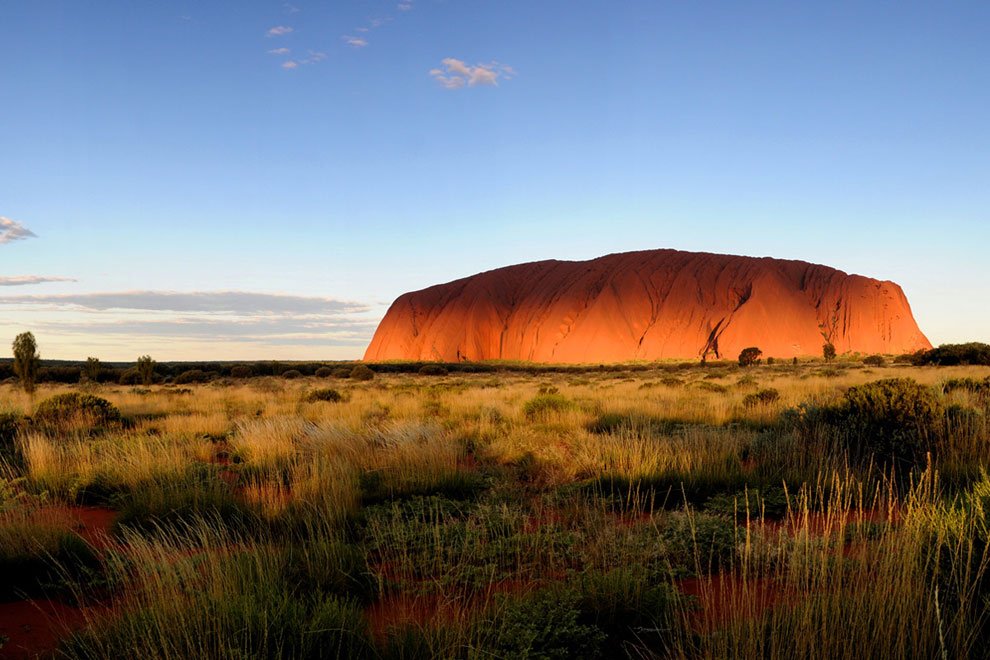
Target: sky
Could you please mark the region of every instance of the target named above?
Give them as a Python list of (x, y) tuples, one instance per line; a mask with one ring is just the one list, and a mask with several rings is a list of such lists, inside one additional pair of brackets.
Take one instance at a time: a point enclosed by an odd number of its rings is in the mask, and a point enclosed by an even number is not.
[(509, 264), (545, 259), (584, 259), (620, 251), (665, 248), (799, 259), (900, 283), (931, 342), (990, 341), (990, 124), (990, 4), (983, 2), (668, 2), (656, 0), (533, 0), (169, 1), (1, 0), (0, 5), (0, 342), (31, 329), (44, 358), (130, 360), (148, 352), (159, 360), (358, 359), (391, 301), (402, 293)]

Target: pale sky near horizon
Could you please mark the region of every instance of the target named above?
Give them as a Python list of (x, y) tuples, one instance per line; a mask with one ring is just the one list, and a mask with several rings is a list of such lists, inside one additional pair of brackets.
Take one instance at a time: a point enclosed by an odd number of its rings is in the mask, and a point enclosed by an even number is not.
[(45, 358), (127, 360), (148, 352), (160, 360), (235, 359), (335, 359), (360, 357), (386, 307), (400, 293), (512, 263), (547, 259), (585, 259), (613, 252), (659, 247), (805, 260), (900, 283), (931, 342), (990, 341), (990, 126), (990, 4), (986, 3), (547, 1), (391, 0), (259, 2), (8, 0), (0, 4), (0, 344), (31, 329)]

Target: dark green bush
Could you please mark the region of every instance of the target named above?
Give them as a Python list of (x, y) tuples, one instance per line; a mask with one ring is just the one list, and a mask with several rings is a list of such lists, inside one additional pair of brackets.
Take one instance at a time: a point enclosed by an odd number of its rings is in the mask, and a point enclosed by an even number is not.
[(735, 524), (722, 517), (704, 514), (675, 513), (670, 515), (661, 532), (664, 548), (671, 566), (702, 574), (714, 573), (730, 566), (737, 555), (737, 542)]
[(122, 372), (119, 379), (119, 384), (124, 385), (137, 385), (142, 384), (142, 377), (136, 367), (131, 367)]
[(425, 364), (418, 371), (419, 375), (428, 376), (445, 376), (449, 373), (446, 367), (440, 364)]
[(356, 365), (351, 370), (348, 377), (354, 380), (365, 381), (371, 380), (375, 377), (375, 373), (372, 369), (365, 365)]
[(885, 365), (885, 359), (882, 355), (876, 354), (865, 357), (863, 360), (864, 365), (877, 367)]
[(759, 406), (765, 406), (770, 405), (776, 402), (780, 399), (780, 395), (779, 391), (773, 388), (766, 388), (745, 396), (742, 402), (745, 407), (752, 408)]
[(922, 464), (927, 452), (935, 452), (945, 415), (942, 403), (931, 388), (921, 385), (911, 379), (900, 378), (882, 380), (850, 388), (838, 406), (826, 411), (826, 420), (834, 427), (853, 456), (864, 458), (874, 456), (882, 462), (892, 461), (910, 464)]
[(944, 366), (967, 365), (975, 365), (990, 366), (990, 345), (978, 342), (972, 342), (961, 344), (943, 344), (936, 348), (914, 355), (915, 364), (927, 364)]
[(319, 378), (325, 379), (334, 376), (334, 370), (328, 367), (321, 367), (316, 370), (314, 375)]
[(486, 618), (481, 625), (484, 629), (481, 635), (485, 656), (503, 658), (541, 658), (546, 659), (563, 658), (594, 658), (600, 656), (605, 634), (597, 626), (580, 623), (579, 594), (572, 588), (556, 587), (541, 590), (523, 596), (503, 597), (500, 604), (494, 610), (492, 618)]
[(333, 369), (332, 374), (333, 377), (343, 379), (350, 378), (352, 368), (348, 367), (340, 367)]
[(40, 403), (35, 410), (32, 421), (37, 428), (46, 431), (60, 431), (69, 428), (87, 428), (93, 430), (109, 428), (120, 424), (122, 420), (119, 410), (107, 400), (90, 394), (72, 392), (53, 396)]
[(230, 368), (230, 376), (234, 378), (250, 378), (255, 373), (250, 365), (236, 365)]
[(198, 369), (193, 369), (184, 372), (175, 377), (173, 382), (180, 385), (206, 382), (208, 379), (206, 372)]
[(299, 370), (291, 369), (290, 370), (284, 371), (281, 375), (282, 378), (287, 379), (297, 379), (302, 377), (303, 375)]
[(304, 398), (305, 401), (309, 403), (324, 402), (336, 403), (343, 400), (343, 395), (338, 391), (331, 388), (323, 388), (309, 391)]

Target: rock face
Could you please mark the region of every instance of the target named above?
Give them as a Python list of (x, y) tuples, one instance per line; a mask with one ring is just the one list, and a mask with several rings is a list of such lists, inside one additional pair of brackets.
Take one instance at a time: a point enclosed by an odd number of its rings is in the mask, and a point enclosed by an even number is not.
[(382, 320), (364, 357), (370, 361), (401, 360), (453, 361), (501, 359), (561, 363), (593, 363), (659, 359), (736, 358), (743, 347), (758, 346), (767, 357), (820, 356), (823, 343), (829, 339), (839, 352), (900, 353), (932, 347), (914, 320), (907, 299), (898, 284), (845, 273), (829, 267), (796, 261), (662, 250), (612, 254), (584, 262), (544, 261), (505, 267), (399, 296)]

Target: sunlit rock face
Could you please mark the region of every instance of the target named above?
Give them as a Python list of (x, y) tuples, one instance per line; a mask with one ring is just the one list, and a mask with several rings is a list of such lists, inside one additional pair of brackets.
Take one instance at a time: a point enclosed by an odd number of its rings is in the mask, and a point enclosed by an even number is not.
[(663, 250), (611, 254), (588, 261), (540, 261), (501, 268), (402, 295), (389, 308), (364, 356), (369, 361), (404, 360), (452, 361), (501, 359), (556, 363), (595, 363), (639, 360), (735, 358), (744, 347), (758, 346), (766, 357), (821, 356), (823, 342), (831, 341), (839, 352), (898, 354), (932, 346), (917, 326), (904, 293), (896, 283), (850, 274), (825, 266), (797, 261)]

